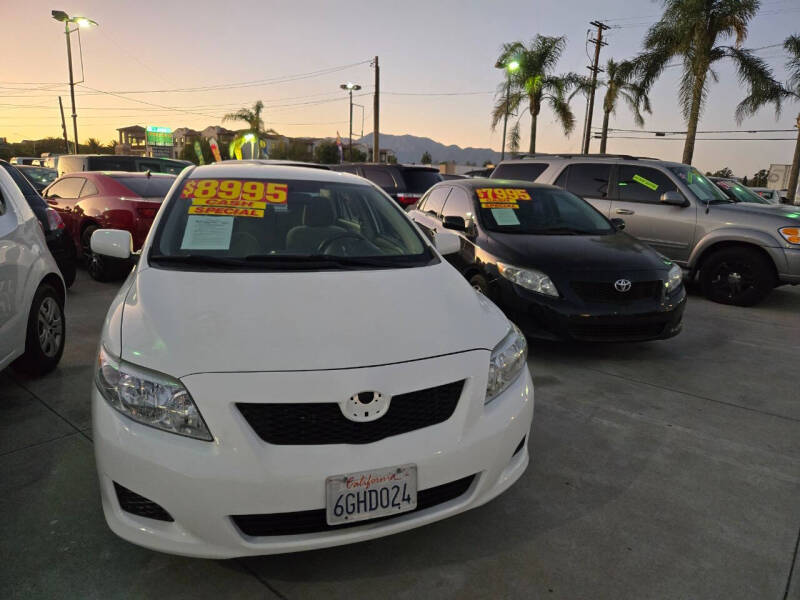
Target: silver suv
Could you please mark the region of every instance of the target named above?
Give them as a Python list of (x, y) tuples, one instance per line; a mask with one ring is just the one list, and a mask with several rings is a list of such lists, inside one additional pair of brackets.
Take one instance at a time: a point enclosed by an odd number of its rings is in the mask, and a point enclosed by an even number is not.
[(504, 161), (495, 168), (490, 178), (532, 181), (559, 186), (583, 198), (608, 218), (623, 218), (627, 231), (688, 270), (691, 279), (698, 278), (705, 295), (713, 301), (744, 306), (756, 304), (778, 285), (800, 283), (800, 208), (788, 206), (735, 203), (693, 167), (684, 164), (624, 155), (536, 155), (527, 158)]

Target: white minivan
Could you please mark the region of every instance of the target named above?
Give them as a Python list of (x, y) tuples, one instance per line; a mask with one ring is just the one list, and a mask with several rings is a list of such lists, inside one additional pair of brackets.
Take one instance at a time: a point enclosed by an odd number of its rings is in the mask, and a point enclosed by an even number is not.
[(48, 249), (40, 223), (19, 188), (6, 170), (0, 168), (0, 370), (11, 364), (20, 370), (36, 375), (41, 375), (54, 369), (62, 356), (65, 340), (65, 322), (64, 318), (65, 286), (58, 267)]
[[(105, 518), (113, 531), (132, 542), (164, 552), (218, 558), (290, 552), (367, 540), (421, 526), (484, 504), (510, 487), (526, 469), (534, 400), (525, 338), (495, 305), (474, 290), (440, 255), (457, 250), (458, 237), (443, 230), (430, 243), (389, 196), (368, 181), (350, 174), (298, 167), (227, 163), (187, 169), (176, 181), (158, 213), (135, 267), (109, 309), (102, 335), (92, 396), (93, 436)], [(117, 230), (97, 230), (91, 239), (92, 251), (123, 259), (131, 255), (130, 234)]]

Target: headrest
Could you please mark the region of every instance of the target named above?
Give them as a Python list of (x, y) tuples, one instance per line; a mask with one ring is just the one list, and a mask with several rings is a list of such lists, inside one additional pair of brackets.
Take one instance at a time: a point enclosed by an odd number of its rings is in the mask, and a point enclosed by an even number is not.
[(305, 205), (303, 215), (303, 224), (307, 226), (316, 227), (325, 227), (334, 225), (336, 219), (331, 200), (323, 197), (316, 197)]

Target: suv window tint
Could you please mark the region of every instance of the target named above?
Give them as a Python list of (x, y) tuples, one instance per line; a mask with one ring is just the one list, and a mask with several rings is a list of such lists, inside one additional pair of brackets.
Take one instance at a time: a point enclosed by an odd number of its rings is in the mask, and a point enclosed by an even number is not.
[(335, 170), (337, 170), (343, 172), (354, 174), (358, 175), (358, 171), (357, 167), (353, 166), (347, 166), (343, 167), (340, 167)]
[(421, 194), (437, 183), (443, 180), (439, 172), (435, 170), (425, 169), (402, 169), (406, 187), (406, 191), (415, 194)]
[(133, 192), (141, 197), (162, 198), (166, 196), (176, 177), (163, 175), (150, 177), (142, 176), (133, 177), (127, 176), (114, 176), (113, 178)]
[(567, 178), (569, 167), (566, 167), (561, 173), (555, 181), (553, 185), (566, 189)]
[(529, 181), (533, 182), (548, 168), (548, 163), (511, 163), (509, 164), (502, 164), (497, 167), (492, 174), (493, 179), (497, 178), (518, 180)]
[(454, 187), (449, 195), (442, 211), (442, 216), (459, 216), (464, 218), (465, 222), (470, 220), (474, 213), (473, 203), (466, 191), (458, 187)]
[(620, 165), (617, 178), (618, 196), (619, 201), (650, 203), (659, 204), (661, 195), (665, 192), (678, 190), (674, 182), (665, 174), (655, 169), (629, 165)]
[(49, 189), (47, 193), (47, 197), (52, 198), (78, 198), (82, 187), (85, 181), (83, 178), (77, 177), (68, 177), (54, 183)]
[(382, 188), (396, 188), (397, 184), (388, 169), (377, 167), (363, 167), (363, 176)]
[(428, 197), (425, 206), (425, 212), (434, 215), (439, 215), (451, 188), (447, 187), (441, 187), (433, 190)]
[(120, 157), (112, 155), (105, 156), (89, 157), (88, 162), (87, 170), (94, 171), (102, 170), (113, 171), (135, 171), (135, 162), (133, 158), (129, 157)]
[(567, 190), (578, 196), (592, 198), (607, 198), (608, 194), (608, 187), (611, 169), (611, 165), (607, 164), (573, 164), (568, 168), (569, 173), (567, 177)]
[(84, 197), (99, 194), (98, 190), (94, 183), (87, 179), (80, 193), (80, 197)]

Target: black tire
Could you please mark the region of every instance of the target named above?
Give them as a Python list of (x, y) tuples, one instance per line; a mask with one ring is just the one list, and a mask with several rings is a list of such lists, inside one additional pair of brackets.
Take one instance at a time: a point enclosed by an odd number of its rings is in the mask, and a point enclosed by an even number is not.
[(106, 282), (123, 278), (130, 270), (131, 266), (129, 262), (99, 255), (92, 252), (90, 244), (91, 237), (94, 231), (99, 228), (95, 225), (89, 225), (84, 230), (81, 236), (81, 244), (84, 258), (89, 275), (97, 281)]
[(50, 284), (44, 283), (37, 290), (32, 303), (27, 326), (25, 350), (24, 354), (13, 363), (14, 368), (22, 372), (36, 376), (45, 374), (53, 370), (60, 360), (63, 353), (66, 335), (66, 330), (63, 307), (63, 303), (60, 296)]
[(699, 278), (703, 294), (709, 299), (715, 302), (740, 306), (752, 306), (764, 299), (776, 285), (776, 278), (774, 266), (771, 261), (756, 249), (741, 247), (731, 247), (715, 251), (702, 263)]
[(488, 296), (489, 289), (488, 284), (485, 278), (480, 274), (475, 274), (469, 278), (469, 282), (475, 290), (480, 292), (486, 296)]

